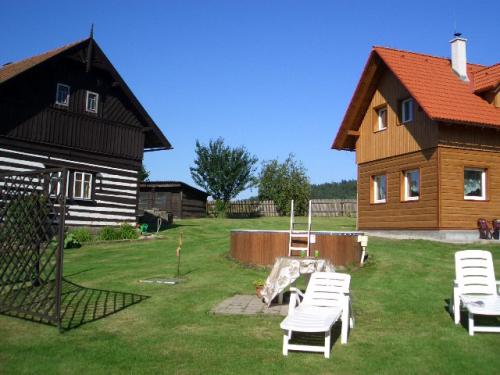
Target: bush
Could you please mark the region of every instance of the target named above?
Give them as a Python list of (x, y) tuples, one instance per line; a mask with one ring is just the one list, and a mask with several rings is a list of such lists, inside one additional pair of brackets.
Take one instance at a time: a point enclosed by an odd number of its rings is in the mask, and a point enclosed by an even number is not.
[(118, 228), (110, 227), (106, 227), (102, 229), (99, 233), (99, 239), (106, 241), (114, 240), (131, 239), (137, 239), (139, 236), (139, 234), (135, 227), (129, 224), (123, 224)]
[(118, 229), (111, 227), (104, 227), (99, 233), (99, 239), (105, 241), (116, 240), (120, 239)]
[(118, 230), (120, 238), (121, 239), (137, 239), (139, 236), (137, 229), (133, 226), (129, 224), (123, 223)]
[(71, 233), (75, 239), (81, 243), (88, 242), (92, 241), (92, 236), (89, 230), (85, 228), (75, 228), (77, 229), (73, 229), (70, 231), (70, 235)]
[(67, 249), (73, 248), (77, 248), (81, 247), (81, 246), (80, 242), (76, 239), (73, 233), (68, 233), (65, 235), (64, 242), (64, 248)]

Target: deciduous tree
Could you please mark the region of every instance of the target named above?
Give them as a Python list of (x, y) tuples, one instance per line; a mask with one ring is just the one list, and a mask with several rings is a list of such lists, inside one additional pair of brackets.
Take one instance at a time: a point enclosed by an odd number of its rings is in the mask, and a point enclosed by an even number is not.
[(307, 172), (301, 162), (295, 160), (293, 154), (290, 154), (282, 164), (276, 159), (264, 162), (261, 171), (259, 181), (259, 200), (273, 200), (278, 210), (281, 215), (290, 215), (290, 200), (294, 200), (296, 214), (301, 215), (307, 213), (308, 201), (310, 198), (310, 184)]
[(215, 200), (227, 203), (241, 192), (255, 185), (257, 180), (254, 175), (255, 171), (255, 165), (259, 159), (253, 156), (243, 147), (232, 148), (224, 144), (222, 137), (215, 140), (210, 140), (208, 145), (202, 145), (197, 140), (195, 149), (196, 157), (194, 162), (194, 166), (190, 168), (191, 175), (195, 183), (204, 188)]

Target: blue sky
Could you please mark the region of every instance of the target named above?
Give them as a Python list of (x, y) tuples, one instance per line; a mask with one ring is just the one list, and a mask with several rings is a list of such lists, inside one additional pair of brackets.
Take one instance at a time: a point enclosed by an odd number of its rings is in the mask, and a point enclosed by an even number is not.
[[(333, 151), (330, 147), (372, 46), (379, 45), (450, 57), (449, 41), (456, 27), (468, 40), (468, 59), (473, 63), (492, 64), (500, 61), (500, 49), (498, 44), (500, 1), (420, 1), (416, 2), (398, 1), (242, 1), (189, 1), (1, 1), (0, 16), (3, 31), (0, 35), (0, 63), (17, 60), (86, 37), (91, 23), (95, 22), (95, 38), (144, 106), (174, 146), (173, 150), (146, 154), (145, 163), (155, 179), (181, 180), (192, 184), (189, 169), (195, 157), (194, 148), (196, 138), (205, 144), (212, 138), (222, 137), (232, 146), (243, 145), (261, 161), (277, 158), (283, 161), (290, 152), (303, 162), (313, 183), (331, 182), (356, 177), (354, 153)], [(256, 194), (256, 190), (242, 193), (241, 198)]]

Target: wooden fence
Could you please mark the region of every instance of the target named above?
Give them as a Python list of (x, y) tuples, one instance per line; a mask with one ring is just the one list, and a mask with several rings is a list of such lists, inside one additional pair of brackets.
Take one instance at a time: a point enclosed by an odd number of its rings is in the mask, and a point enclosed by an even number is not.
[[(279, 216), (276, 206), (273, 201), (238, 200), (236, 201), (231, 201), (226, 211), (226, 215), (229, 217), (248, 217), (271, 216)], [(355, 199), (341, 200), (343, 199), (312, 199), (312, 216), (317, 217), (351, 216), (355, 217), (357, 214), (357, 203)], [(211, 217), (216, 216), (215, 201), (207, 201), (207, 215)]]

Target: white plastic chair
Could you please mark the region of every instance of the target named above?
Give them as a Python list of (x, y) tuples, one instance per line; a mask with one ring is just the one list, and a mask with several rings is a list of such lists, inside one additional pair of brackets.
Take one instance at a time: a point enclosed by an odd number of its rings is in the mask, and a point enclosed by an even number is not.
[[(331, 328), (340, 317), (342, 322), (341, 335), (341, 344), (347, 344), (349, 323), (353, 327), (353, 321), (350, 317), (350, 300), (349, 293), (350, 275), (341, 273), (329, 272), (314, 272), (311, 277), (304, 295), (297, 288), (290, 288), (291, 292), (288, 316), (281, 322), (280, 327), (284, 330), (283, 345), (283, 355), (287, 356), (289, 350), (320, 352), (324, 353), (325, 358), (330, 358), (331, 344)], [(294, 332), (324, 332), (325, 336), (324, 346), (289, 344)]]
[(450, 312), (453, 313), (455, 324), (460, 324), (460, 310), (462, 306), (468, 310), (469, 330), (469, 335), (474, 335), (474, 332), (496, 332), (500, 333), (500, 327), (490, 326), (476, 326), (474, 320), (474, 315), (481, 315), (500, 316), (500, 297), (497, 290), (500, 282), (496, 281), (491, 253), (483, 250), (463, 250), (455, 253), (455, 258), (456, 278), (454, 282), (453, 294), (453, 298), (450, 304)]

